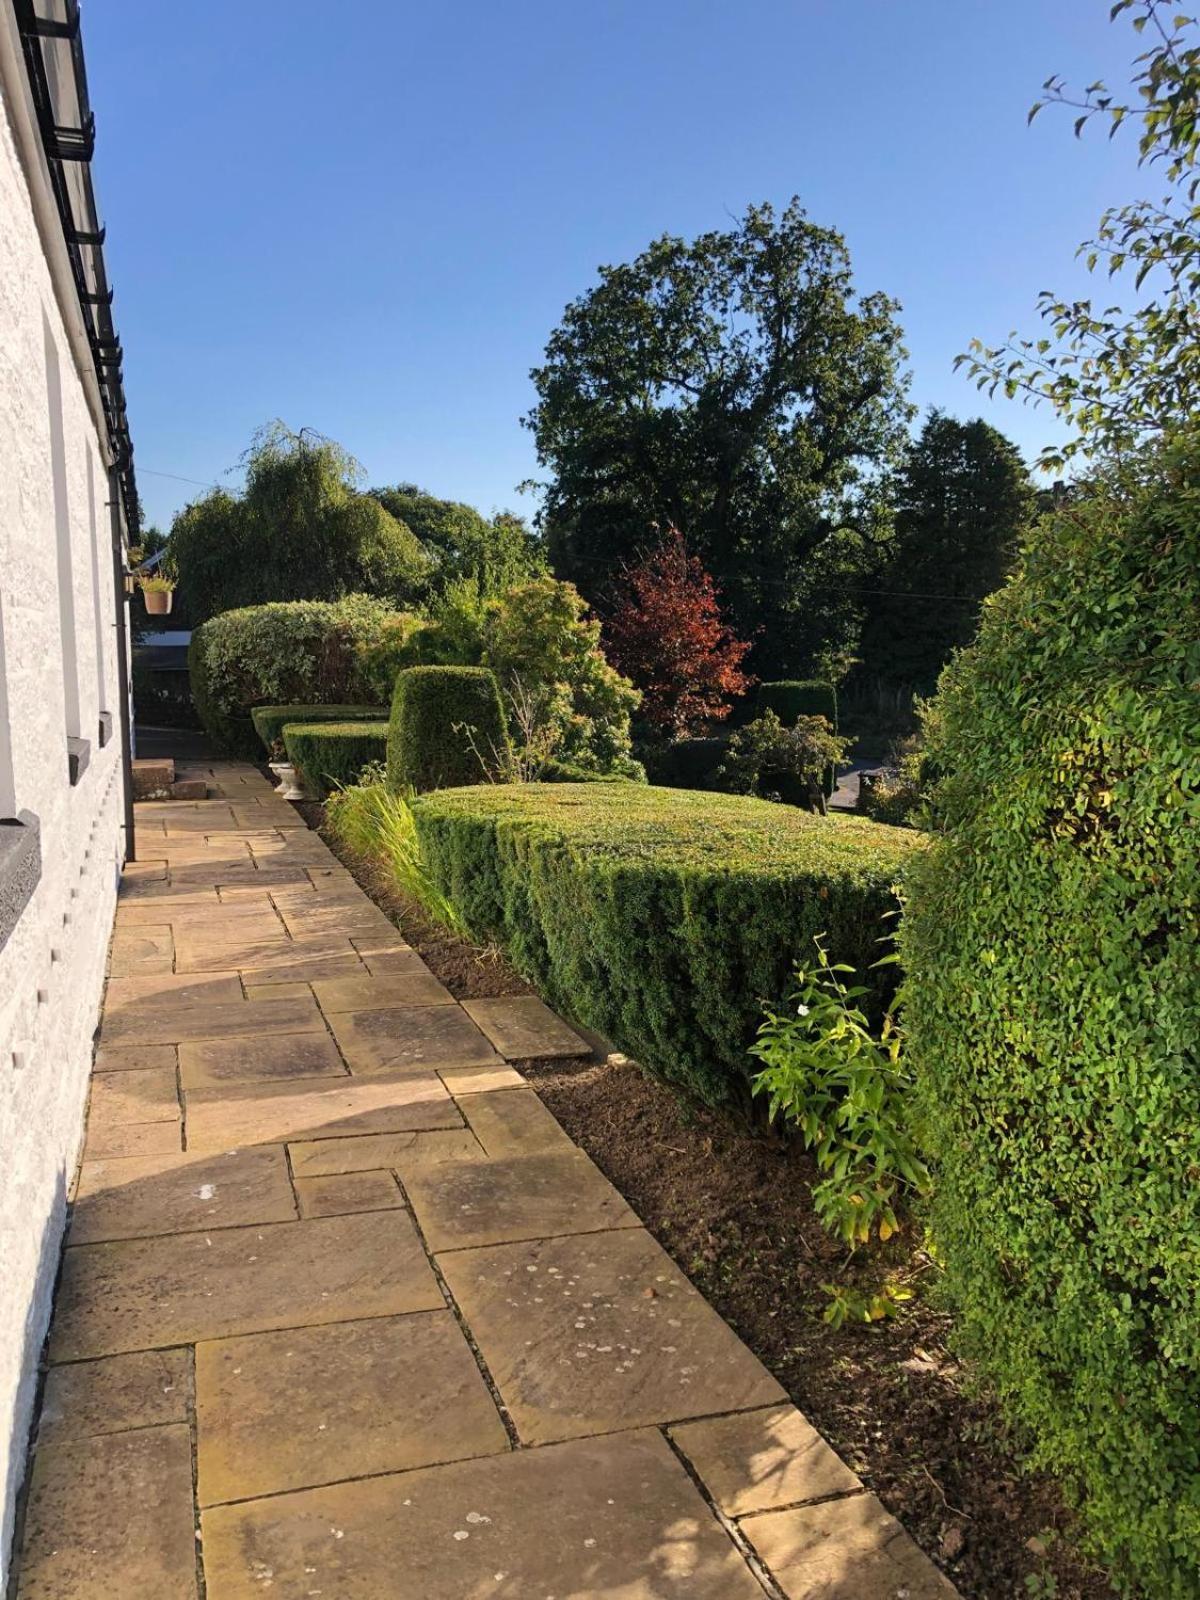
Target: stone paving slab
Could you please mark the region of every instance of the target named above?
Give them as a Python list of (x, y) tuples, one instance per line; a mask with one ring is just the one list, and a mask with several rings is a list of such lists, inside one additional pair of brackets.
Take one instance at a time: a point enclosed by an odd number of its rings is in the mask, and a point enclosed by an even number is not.
[(535, 995), (463, 1001), (463, 1008), (487, 1036), (500, 1054), (510, 1060), (542, 1058), (568, 1058), (591, 1055), (590, 1046)]
[(234, 1037), (242, 1034), (324, 1032), (324, 1023), (314, 999), (294, 1000), (244, 1001), (234, 1003), (106, 1013), (102, 1021), (100, 1037), (103, 1044), (151, 1044)]
[(445, 1253), (438, 1265), (470, 1328), (523, 1443), (536, 1444), (778, 1403), (787, 1400), (783, 1390), (646, 1232), (634, 1229)]
[(748, 1412), (672, 1427), (671, 1437), (690, 1462), (716, 1504), (727, 1516), (736, 1517), (857, 1491), (863, 1485), (798, 1410), (788, 1405), (761, 1411)]
[(384, 1133), (293, 1143), (288, 1146), (293, 1171), (297, 1178), (313, 1178), (381, 1169), (399, 1173), (407, 1184), (411, 1175), (429, 1166), (451, 1160), (462, 1161), (482, 1159), (482, 1151), (470, 1130), (458, 1128), (439, 1131), (407, 1133)]
[(96, 1074), (115, 1071), (154, 1069), (168, 1069), (174, 1072), (177, 1060), (177, 1053), (175, 1045), (152, 1045), (154, 1046), (110, 1047), (104, 1046), (97, 1050), (94, 1066)]
[[(319, 963), (322, 959), (340, 957), (353, 969), (359, 966), (357, 953), (345, 935), (323, 934), (292, 940), (280, 928), (263, 938), (225, 934), (217, 928), (194, 930), (182, 922), (175, 925), (176, 971), (182, 973), (218, 970), (279, 969)], [(339, 970), (334, 966), (329, 972), (333, 975)]]
[(439, 1079), (432, 1073), (382, 1080), (315, 1079), (302, 1081), (233, 1085), (210, 1089), (184, 1090), (189, 1150), (219, 1150), (244, 1145), (306, 1140), (333, 1141), (360, 1134), (409, 1132), (463, 1127), (461, 1112)]
[(464, 1115), (489, 1156), (495, 1158), (552, 1151), (564, 1152), (577, 1148), (532, 1089), (507, 1088), (493, 1092), (485, 1091), (472, 1094), (462, 1102)]
[(241, 981), (236, 971), (197, 975), (181, 975), (169, 972), (148, 976), (110, 977), (105, 994), (105, 1009), (113, 1013), (134, 1009), (164, 1008), (172, 1010), (180, 1006), (239, 1003), (244, 999)]
[(196, 1353), (199, 1502), (207, 1505), (505, 1452), (510, 1442), (464, 1336), (449, 1311), (437, 1312), (265, 1334), (199, 1344)]
[(71, 1237), (72, 1245), (292, 1220), (297, 1215), (285, 1152), (277, 1145), (206, 1156), (150, 1156), (117, 1160), (84, 1160), (76, 1188)]
[(872, 1495), (860, 1495), (805, 1507), (748, 1517), (739, 1525), (782, 1588), (787, 1600), (954, 1600), (956, 1590)]
[(347, 1012), (370, 1011), (418, 1005), (441, 1005), (454, 1006), (456, 1002), (448, 990), (427, 970), (409, 975), (380, 977), (364, 976), (313, 982), (313, 991), (323, 1011), (330, 1016)]
[(191, 1421), (194, 1402), (193, 1357), (187, 1348), (132, 1353), (52, 1367), (47, 1375), (38, 1429), (39, 1444)]
[(381, 1212), (73, 1247), (66, 1250), (50, 1347), (52, 1362), (187, 1344), (244, 1333), (443, 1308), (443, 1297), (409, 1218), (402, 1212)]
[(104, 1127), (88, 1125), (83, 1154), (85, 1160), (138, 1158), (157, 1154), (178, 1153), (182, 1152), (182, 1123), (178, 1120)]
[(293, 1183), (302, 1217), (340, 1215), (357, 1212), (401, 1208), (404, 1204), (392, 1171), (367, 1170), (355, 1172), (308, 1178), (297, 1176)]
[(527, 1081), (511, 1067), (503, 1064), (492, 1067), (452, 1067), (439, 1069), (439, 1075), (452, 1095), (476, 1094), (501, 1089), (526, 1089)]
[(89, 1125), (93, 1131), (130, 1124), (181, 1120), (174, 1069), (165, 1068), (147, 1068), (94, 1076), (92, 1082), (89, 1115)]
[(110, 950), (109, 971), (112, 976), (131, 976), (150, 973), (171, 971), (174, 958), (174, 948), (170, 925), (149, 924), (140, 929), (119, 932), (115, 935)]
[(427, 1071), (441, 1066), (498, 1065), (501, 1061), (482, 1033), (458, 1006), (426, 1005), (398, 1009), (339, 1012), (327, 1020), (352, 1073), (362, 1075), (403, 1071)]
[(157, 1600), (195, 1600), (198, 1594), (192, 1488), (190, 1429), (178, 1424), (49, 1445), (38, 1450), (31, 1476), (16, 1600), (131, 1600), (134, 1596)]
[(763, 1600), (763, 1590), (660, 1436), (640, 1432), (425, 1469), (205, 1511), (202, 1522), (209, 1600), (261, 1600), (268, 1573), (272, 1600), (306, 1600), (315, 1587), (326, 1600), (678, 1600)]
[(346, 1076), (346, 1068), (331, 1038), (326, 1033), (255, 1035), (216, 1041), (184, 1042), (178, 1048), (181, 1086), (186, 1090), (240, 1083), (302, 1079), (323, 1076)]
[(638, 1217), (582, 1151), (570, 1149), (501, 1160), (438, 1163), (405, 1175), (406, 1191), (429, 1249), (436, 1254), (444, 1251), (560, 1235), (597, 1232), (609, 1229), (640, 1226)]

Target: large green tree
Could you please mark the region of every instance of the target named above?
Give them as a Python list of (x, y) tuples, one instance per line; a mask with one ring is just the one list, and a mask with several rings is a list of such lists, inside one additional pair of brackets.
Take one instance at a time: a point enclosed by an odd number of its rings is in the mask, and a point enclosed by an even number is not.
[(540, 518), (555, 571), (575, 581), (591, 599), (603, 602), (613, 576), (655, 542), (654, 525), (678, 527), (722, 587), (740, 631), (757, 635), (757, 671), (805, 666), (820, 638), (805, 573), (840, 534), (866, 545), (887, 533), (889, 471), (899, 459), (909, 413), (897, 303), (880, 293), (857, 296), (842, 235), (812, 222), (795, 199), (778, 217), (770, 205), (751, 207), (736, 226), (688, 241), (663, 235), (629, 264), (601, 268), (599, 283), (567, 308), (532, 376), (539, 400), (526, 419), (549, 477)]
[(912, 444), (897, 483), (895, 529), (889, 552), (868, 586), (866, 619), (861, 647), (864, 674), (921, 694), (931, 693), (949, 656), (973, 638), (984, 598), (1001, 586), (1016, 557), (1020, 536), (1034, 510), (1034, 495), (1026, 466), (1012, 441), (980, 419), (964, 422), (934, 410)]
[(371, 489), (370, 494), (419, 539), (435, 563), (430, 582), (435, 593), (442, 593), (453, 585), (467, 581), (474, 586), (481, 600), (501, 594), (513, 585), (543, 574), (547, 565), (540, 543), (522, 518), (504, 510), (489, 519), (468, 504), (435, 497), (410, 484)]
[(360, 491), (361, 467), (340, 445), (308, 430), (295, 434), (277, 422), (258, 432), (245, 456), (246, 480), (242, 494), (216, 489), (181, 510), (171, 527), (170, 546), (184, 608), (195, 626), (225, 610), (270, 601), (337, 598), (360, 590), (404, 605), (423, 593), (433, 564), (416, 536), (372, 497)]

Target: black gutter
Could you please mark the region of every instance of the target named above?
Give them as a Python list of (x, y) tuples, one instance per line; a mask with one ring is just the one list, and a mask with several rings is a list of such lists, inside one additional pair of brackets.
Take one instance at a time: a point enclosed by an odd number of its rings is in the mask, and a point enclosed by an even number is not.
[(127, 615), (124, 588), (125, 559), (121, 510), (119, 473), (115, 466), (109, 469), (109, 504), (112, 551), (119, 702), (119, 718), (121, 734), (123, 811), (126, 837), (125, 861), (136, 860), (136, 840), (134, 824), (134, 798), (132, 776), (133, 753), (130, 712), (130, 681), (127, 642)]

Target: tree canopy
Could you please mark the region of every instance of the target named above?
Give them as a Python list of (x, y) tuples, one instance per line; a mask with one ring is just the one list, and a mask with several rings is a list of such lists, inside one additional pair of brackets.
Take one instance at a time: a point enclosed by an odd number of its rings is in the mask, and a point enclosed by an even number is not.
[(512, 585), (544, 573), (546, 564), (539, 542), (521, 517), (505, 510), (488, 519), (470, 505), (434, 497), (411, 483), (372, 489), (369, 493), (397, 520), (407, 526), (426, 549), (434, 563), (430, 586), (439, 593), (462, 581), (471, 582), (482, 600), (501, 594)]
[(361, 467), (340, 445), (306, 429), (295, 435), (280, 422), (258, 431), (246, 455), (246, 483), (241, 495), (217, 488), (186, 507), (174, 520), (169, 538), (183, 603), (195, 625), (225, 610), (272, 601), (335, 598), (362, 591), (405, 605), (423, 591), (432, 563), (415, 535), (372, 497), (360, 491)]
[(933, 691), (940, 671), (954, 650), (968, 644), (974, 636), (983, 599), (1000, 587), (1015, 560), (1021, 535), (1033, 512), (1034, 496), (1027, 469), (1015, 445), (981, 419), (964, 422), (934, 410), (911, 445), (897, 483), (895, 529), (887, 557), (872, 576), (860, 649), (866, 673), (923, 695)]
[(752, 207), (734, 227), (686, 241), (665, 234), (629, 264), (601, 268), (599, 283), (567, 308), (532, 376), (539, 400), (525, 420), (536, 439), (539, 462), (551, 471), (540, 519), (554, 568), (594, 599), (604, 599), (613, 575), (638, 557), (648, 523), (677, 527), (721, 586), (742, 633), (758, 632), (760, 661), (771, 669), (792, 669), (813, 644), (804, 634), (805, 568), (839, 532), (865, 543), (884, 535), (888, 521), (886, 480), (902, 449), (909, 415), (897, 303), (881, 293), (857, 296), (842, 235), (813, 223), (795, 199), (779, 217), (770, 205)]

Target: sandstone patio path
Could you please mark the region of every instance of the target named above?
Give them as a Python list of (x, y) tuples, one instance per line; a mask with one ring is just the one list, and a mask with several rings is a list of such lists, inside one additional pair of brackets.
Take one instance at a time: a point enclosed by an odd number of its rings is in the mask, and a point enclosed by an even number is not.
[(138, 806), (137, 857), (122, 881), (88, 1122), (52, 1329), (15, 1592), (16, 1600), (753, 1600), (934, 1600), (954, 1592), (655, 1242), (619, 1194), (565, 1134), (510, 1061), (587, 1054), (587, 1044), (535, 999), (457, 1004), (291, 807), (248, 765), (206, 766), (210, 799)]

